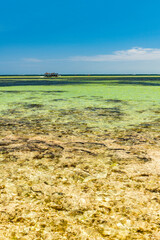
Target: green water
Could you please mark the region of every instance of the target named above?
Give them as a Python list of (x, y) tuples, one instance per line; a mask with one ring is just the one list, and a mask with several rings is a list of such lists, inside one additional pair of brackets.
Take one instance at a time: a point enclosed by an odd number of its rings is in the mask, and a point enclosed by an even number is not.
[(157, 123), (160, 119), (160, 78), (127, 78), (108, 78), (81, 77), (77, 78), (71, 77), (62, 77), (58, 79), (47, 80), (45, 85), (45, 80), (41, 78), (34, 79), (34, 78), (23, 79), (19, 77), (18, 80), (13, 78), (8, 79), (4, 77), (5, 78), (0, 79), (0, 111), (1, 117), (9, 119), (40, 119), (38, 120), (44, 119), (45, 124), (65, 124), (72, 127), (77, 128), (85, 126), (86, 127), (105, 130), (106, 129), (119, 128), (117, 129), (130, 128), (142, 124)]

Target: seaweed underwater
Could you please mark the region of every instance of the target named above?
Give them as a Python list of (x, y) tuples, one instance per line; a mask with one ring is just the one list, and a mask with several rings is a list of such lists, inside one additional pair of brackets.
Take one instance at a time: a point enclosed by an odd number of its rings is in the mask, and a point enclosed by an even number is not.
[(159, 185), (160, 175), (160, 132), (159, 89), (154, 90), (155, 96), (151, 95), (155, 86), (146, 85), (133, 87), (129, 84), (124, 87), (120, 84), (111, 86), (111, 81), (102, 92), (101, 83), (96, 85), (92, 83), (80, 87), (76, 84), (71, 85), (47, 87), (42, 90), (41, 86), (32, 88), (28, 87), (2, 87), (0, 96), (3, 100), (3, 105), (0, 109), (1, 114), (0, 121), (0, 199), (1, 203), (0, 208), (0, 238), (5, 239), (20, 239), (24, 240), (33, 239), (73, 239), (96, 240), (107, 239), (160, 239), (160, 189)]

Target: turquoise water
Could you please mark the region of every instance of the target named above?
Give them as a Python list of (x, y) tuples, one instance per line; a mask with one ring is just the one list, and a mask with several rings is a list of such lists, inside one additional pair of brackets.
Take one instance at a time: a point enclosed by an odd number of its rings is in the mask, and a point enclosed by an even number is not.
[(142, 124), (155, 122), (159, 121), (160, 115), (160, 79), (140, 79), (136, 80), (131, 78), (125, 82), (123, 78), (117, 80), (113, 79), (109, 79), (104, 77), (101, 81), (97, 80), (92, 81), (92, 77), (88, 78), (79, 78), (78, 79), (72, 77), (72, 81), (70, 81), (70, 77), (58, 79), (58, 85), (53, 78), (53, 80), (49, 80), (49, 85), (40, 79), (23, 79), (19, 78), (17, 83), (17, 79), (1, 79), (0, 86), (0, 102), (1, 100), (0, 110), (1, 116), (10, 119), (21, 119), (25, 118), (30, 119), (39, 119), (46, 118), (50, 123), (57, 124), (66, 124), (74, 126), (84, 125), (88, 127), (104, 129), (121, 128), (128, 128)]

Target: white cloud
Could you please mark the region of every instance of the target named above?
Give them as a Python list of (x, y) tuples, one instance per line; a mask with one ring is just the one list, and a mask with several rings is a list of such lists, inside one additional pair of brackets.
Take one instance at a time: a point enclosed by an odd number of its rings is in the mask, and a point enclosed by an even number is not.
[(141, 61), (156, 60), (160, 60), (160, 49), (152, 48), (147, 48), (133, 47), (133, 48), (126, 50), (122, 50), (116, 51), (111, 54), (106, 54), (91, 56), (76, 56), (65, 58), (42, 59), (34, 58), (26, 58), (22, 59), (26, 62), (33, 63), (37, 63), (44, 62), (42, 63), (61, 62), (106, 62), (113, 62), (117, 61), (121, 62), (126, 61)]
[(23, 58), (23, 61), (33, 63), (43, 62), (43, 63), (47, 62), (45, 63), (55, 62), (68, 61), (71, 59), (65, 58), (61, 59), (59, 58), (55, 59), (57, 58), (48, 59), (44, 59), (32, 58)]
[(160, 60), (160, 49), (149, 48), (145, 48), (136, 47), (126, 50), (122, 50), (113, 52), (113, 54), (109, 54), (90, 56), (79, 56), (71, 57), (70, 60), (73, 61), (79, 61), (96, 62), (115, 61), (133, 61), (152, 60)]
[(33, 58), (24, 58), (23, 60), (27, 62), (35, 63), (42, 62), (42, 60), (41, 59)]

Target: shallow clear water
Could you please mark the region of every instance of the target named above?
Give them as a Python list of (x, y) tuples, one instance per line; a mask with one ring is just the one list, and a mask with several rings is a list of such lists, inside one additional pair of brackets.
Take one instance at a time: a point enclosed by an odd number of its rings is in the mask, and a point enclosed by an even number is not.
[(33, 119), (39, 119), (44, 118), (49, 119), (50, 122), (72, 125), (76, 126), (83, 125), (90, 127), (102, 129), (121, 128), (128, 128), (142, 124), (157, 121), (160, 117), (160, 79), (136, 78), (130, 78), (127, 80), (122, 77), (118, 80), (114, 78), (104, 77), (100, 79), (90, 77), (86, 78), (80, 77), (78, 79), (73, 77), (62, 77), (57, 80), (49, 80), (29, 78), (27, 79), (8, 79), (2, 78), (0, 81), (0, 110), (1, 116), (13, 119), (20, 119), (24, 118)]

